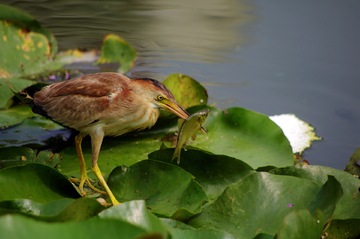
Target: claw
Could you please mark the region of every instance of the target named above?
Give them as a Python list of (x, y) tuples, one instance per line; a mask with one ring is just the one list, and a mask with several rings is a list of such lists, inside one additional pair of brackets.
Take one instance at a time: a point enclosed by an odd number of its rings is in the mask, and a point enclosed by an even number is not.
[(86, 195), (86, 193), (83, 188), (85, 183), (87, 184), (89, 188), (90, 188), (94, 191), (98, 192), (102, 194), (108, 194), (104, 191), (100, 191), (102, 190), (98, 189), (91, 184), (94, 182), (91, 178), (90, 178), (86, 176), (84, 177), (81, 178), (83, 179), (69, 178), (69, 180), (73, 183), (78, 183), (79, 185), (78, 187), (82, 196), (85, 197)]

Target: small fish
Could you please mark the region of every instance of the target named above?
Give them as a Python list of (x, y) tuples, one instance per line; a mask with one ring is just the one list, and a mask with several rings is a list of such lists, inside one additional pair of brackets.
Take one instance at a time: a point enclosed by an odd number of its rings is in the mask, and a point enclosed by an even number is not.
[(185, 120), (183, 122), (179, 128), (179, 130), (177, 140), (177, 145), (171, 161), (172, 161), (176, 158), (178, 158), (177, 160), (177, 164), (181, 163), (180, 162), (180, 155), (182, 147), (186, 145), (187, 140), (191, 137), (194, 141), (196, 139), (195, 134), (198, 130), (203, 131), (201, 132), (207, 133), (205, 129), (201, 126), (205, 121), (207, 117), (210, 113), (210, 109), (203, 109), (191, 115)]

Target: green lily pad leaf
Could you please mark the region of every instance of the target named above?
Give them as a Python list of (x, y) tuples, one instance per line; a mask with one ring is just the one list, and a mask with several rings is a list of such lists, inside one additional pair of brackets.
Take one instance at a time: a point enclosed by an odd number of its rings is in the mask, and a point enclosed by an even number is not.
[(47, 65), (50, 63), (51, 53), (50, 43), (46, 36), (42, 34), (25, 30), (12, 23), (8, 23), (5, 21), (0, 21), (0, 52), (2, 52), (2, 57), (0, 61), (0, 78), (7, 78), (16, 77), (39, 73), (47, 69)]
[[(171, 219), (165, 218), (160, 218), (161, 221), (168, 226), (168, 230), (172, 233), (172, 238), (176, 239), (179, 238), (179, 239), (186, 238), (195, 238), (193, 239), (202, 238), (213, 238), (215, 239), (220, 238), (224, 238), (228, 239), (235, 238), (230, 234), (229, 233), (212, 228), (203, 229), (199, 229), (195, 230), (196, 229), (182, 222)], [(253, 238), (260, 239), (275, 239), (277, 235), (273, 234), (273, 235), (263, 233), (259, 233)]]
[(358, 238), (358, 235), (360, 235), (360, 226), (359, 228), (360, 223), (360, 219), (350, 219), (348, 220), (332, 220), (330, 226), (326, 228), (325, 233), (327, 233), (329, 239), (330, 238), (343, 239), (354, 238)]
[(4, 20), (9, 21), (15, 23), (24, 29), (28, 29), (34, 32), (40, 33), (46, 36), (50, 43), (50, 48), (51, 46), (52, 51), (51, 55), (54, 56), (57, 51), (57, 42), (50, 31), (46, 29), (41, 27), (41, 25), (34, 17), (27, 13), (21, 10), (11, 6), (0, 4), (0, 20)]
[(114, 34), (107, 34), (104, 39), (100, 58), (98, 60), (94, 65), (100, 64), (116, 62), (120, 62), (120, 67), (118, 70), (119, 73), (126, 73), (132, 68), (134, 63), (137, 58), (137, 51), (128, 43), (122, 38)]
[[(287, 139), (280, 128), (271, 120), (265, 115), (242, 108), (235, 107), (220, 111), (215, 108), (209, 107), (211, 112), (203, 126), (208, 130), (208, 134), (198, 133), (197, 138), (191, 145), (211, 152), (217, 154), (221, 154), (230, 156), (239, 159), (243, 161), (255, 169), (264, 166), (270, 166), (281, 167), (293, 165), (293, 156), (292, 149)], [(192, 110), (198, 109), (201, 107), (193, 107)]]
[(55, 168), (58, 163), (62, 160), (59, 154), (50, 152), (51, 151), (40, 151), (37, 155), (33, 162), (44, 164), (49, 166), (53, 168)]
[(21, 123), (21, 122), (30, 117), (37, 116), (32, 111), (30, 107), (25, 105), (18, 105), (9, 109), (0, 111), (0, 128), (5, 129), (3, 128), (7, 127)]
[(80, 198), (75, 200), (73, 199), (62, 199), (58, 200), (48, 203), (38, 203), (31, 200), (25, 199), (17, 199), (8, 201), (4, 201), (0, 202), (0, 216), (8, 213), (16, 213), (35, 218), (35, 219), (43, 221), (52, 222), (80, 221), (90, 218), (96, 215), (100, 212), (106, 208), (95, 199), (91, 198)]
[(197, 230), (194, 228), (182, 222), (176, 220), (165, 218), (160, 218), (160, 219), (166, 226), (170, 232), (172, 236), (173, 239), (181, 239), (186, 238), (193, 239), (202, 238), (213, 239), (211, 238), (217, 239), (221, 239), (221, 238), (225, 239), (230, 239), (234, 238), (231, 234), (215, 229), (211, 228), (207, 229), (201, 229)]
[(7, 78), (25, 76), (40, 73), (44, 71), (58, 69), (62, 67), (65, 64), (56, 60), (55, 55), (57, 51), (57, 41), (49, 30), (42, 28), (39, 22), (29, 14), (10, 6), (5, 5), (1, 5), (0, 10), (0, 50), (2, 53), (2, 57), (0, 61), (0, 78)]
[(350, 159), (347, 165), (346, 166), (345, 171), (350, 173), (354, 175), (360, 176), (360, 165), (358, 164), (360, 160), (360, 146), (353, 154)]
[(324, 220), (327, 221), (331, 218), (335, 210), (336, 206), (336, 205), (342, 196), (343, 195), (343, 191), (341, 185), (336, 179), (334, 176), (328, 175), (328, 179), (326, 183), (323, 185), (321, 189), (317, 195), (316, 200), (311, 202), (309, 209), (311, 214), (314, 215), (317, 209), (321, 210), (323, 215)]
[(173, 239), (184, 239), (182, 238), (191, 239), (205, 238), (208, 239), (236, 239), (232, 235), (226, 232), (212, 228), (204, 229), (192, 230), (188, 230), (174, 229), (176, 228), (169, 227), (168, 229)]
[(165, 238), (160, 235), (153, 233), (148, 233), (143, 229), (135, 226), (123, 221), (112, 219), (98, 219), (94, 218), (79, 222), (55, 223), (49, 223), (40, 221), (36, 221), (28, 217), (17, 215), (7, 215), (0, 217), (0, 230), (2, 234), (9, 238), (44, 239), (48, 239), (51, 234), (51, 239), (76, 238), (80, 238), (95, 239), (104, 238), (104, 235), (109, 238), (119, 238), (119, 234), (124, 239), (142, 238), (141, 236), (148, 238)]
[(51, 167), (42, 164), (34, 163), (30, 163), (23, 166), (11, 167), (0, 170), (0, 201), (19, 199), (30, 199), (39, 203), (45, 203), (64, 198), (78, 198), (80, 195), (71, 183), (61, 174)]
[(155, 233), (155, 232), (161, 234), (165, 236), (168, 234), (165, 226), (159, 218), (149, 212), (145, 204), (145, 201), (141, 200), (133, 200), (135, 201), (126, 202), (119, 205), (114, 206), (108, 209), (101, 212), (98, 216), (102, 219), (116, 219), (125, 221), (135, 226), (142, 228), (148, 232)]
[(18, 166), (25, 165), (28, 163), (35, 162), (45, 164), (49, 166), (54, 168), (61, 160), (61, 158), (59, 154), (55, 154), (48, 151), (41, 151), (37, 156), (36, 153), (31, 148), (23, 147), (8, 147), (6, 148), (0, 148), (0, 155), (2, 155), (0, 162), (0, 169), (1, 169), (12, 166)]
[(275, 169), (269, 172), (271, 173), (281, 175), (288, 175), (303, 178), (309, 179), (318, 184), (319, 185), (324, 184), (328, 179), (328, 175), (333, 175), (336, 179), (340, 183), (343, 190), (343, 195), (337, 204), (335, 211), (332, 216), (332, 219), (360, 219), (360, 196), (356, 196), (357, 193), (360, 186), (360, 180), (348, 173), (343, 171), (322, 166), (310, 165), (308, 166), (293, 166), (279, 169)]
[(276, 235), (274, 234), (270, 235), (272, 234), (260, 233), (256, 235), (253, 239), (276, 239)]
[(25, 165), (24, 161), (29, 161), (34, 159), (35, 157), (35, 153), (31, 148), (23, 147), (18, 148), (16, 147), (10, 147), (6, 148), (1, 148), (0, 151), (0, 155), (2, 155), (0, 162), (0, 169), (2, 169), (10, 166), (14, 166)]
[(143, 199), (152, 212), (160, 216), (175, 218), (178, 220), (184, 220), (200, 212), (203, 204), (209, 200), (206, 194), (200, 185), (192, 179), (192, 175), (177, 167), (169, 164), (149, 160), (145, 160), (126, 168), (116, 167), (109, 176), (108, 180), (108, 184), (111, 190), (117, 199), (122, 202), (126, 201)]
[(305, 239), (314, 238), (320, 238), (322, 234), (323, 229), (324, 221), (321, 210), (316, 211), (315, 217), (312, 216), (308, 210), (304, 209), (300, 210), (295, 210), (289, 213), (285, 218), (281, 228), (278, 234), (277, 239), (296, 239), (301, 238)]
[(189, 222), (190, 225), (196, 228), (216, 228), (230, 233), (237, 238), (252, 238), (259, 233), (276, 234), (281, 227), (284, 217), (290, 212), (295, 210), (306, 209), (320, 189), (318, 185), (306, 179), (274, 175), (263, 172), (256, 172), (240, 180), (240, 182), (229, 185), (218, 199), (210, 205), (203, 209), (203, 213)]
[(168, 226), (172, 227), (173, 228), (184, 230), (196, 230), (195, 228), (191, 227), (192, 226), (186, 224), (183, 222), (169, 218), (160, 218), (161, 221)]
[(8, 20), (16, 23), (24, 28), (38, 29), (42, 28), (39, 22), (33, 17), (29, 14), (21, 10), (14, 7), (3, 4), (0, 4), (0, 20)]
[(14, 94), (14, 93), (9, 87), (7, 84), (11, 84), (12, 86), (16, 88), (17, 92), (18, 92), (36, 83), (36, 82), (30, 80), (18, 78), (4, 79), (0, 79), (0, 109), (5, 109), (9, 106), (9, 101), (13, 98)]
[(38, 115), (35, 117), (31, 118), (31, 120), (33, 123), (31, 125), (40, 127), (45, 130), (53, 130), (64, 129), (64, 127), (56, 123), (55, 123), (51, 120), (47, 119), (44, 117)]
[[(250, 174), (255, 172), (249, 165), (239, 160), (223, 155), (216, 155), (193, 149), (181, 152), (181, 161), (178, 166), (192, 174), (197, 182), (201, 185), (211, 200), (216, 199), (224, 190), (227, 186), (240, 180)], [(172, 149), (166, 149), (153, 152), (149, 155), (149, 159), (170, 163), (174, 150)], [(177, 165), (176, 161), (173, 161), (172, 164)]]
[[(208, 97), (206, 89), (196, 80), (186, 75), (177, 73), (176, 74), (172, 74), (167, 77), (162, 83), (171, 91), (175, 98), (177, 102), (185, 109), (186, 109), (192, 106), (199, 105), (207, 105)], [(162, 111), (161, 114), (162, 117), (167, 117), (173, 114), (167, 111)]]

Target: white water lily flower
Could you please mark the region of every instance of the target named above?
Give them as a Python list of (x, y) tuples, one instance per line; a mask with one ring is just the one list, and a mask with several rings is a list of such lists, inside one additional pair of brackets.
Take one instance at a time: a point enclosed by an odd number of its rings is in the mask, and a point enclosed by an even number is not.
[(296, 117), (294, 114), (280, 114), (282, 115), (269, 116), (269, 118), (277, 124), (283, 131), (285, 135), (288, 139), (293, 150), (293, 153), (302, 153), (306, 148), (310, 147), (312, 141), (317, 140), (321, 140), (321, 137), (316, 136), (314, 131), (314, 127)]

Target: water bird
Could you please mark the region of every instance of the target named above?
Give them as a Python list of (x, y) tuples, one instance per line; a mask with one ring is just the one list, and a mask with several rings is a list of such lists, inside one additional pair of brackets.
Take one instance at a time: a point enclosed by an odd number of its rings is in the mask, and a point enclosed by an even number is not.
[[(108, 195), (112, 205), (120, 204), (117, 200), (104, 179), (97, 163), (102, 143), (104, 136), (118, 136), (132, 131), (141, 130), (152, 127), (158, 119), (160, 109), (164, 109), (169, 110), (183, 119), (187, 119), (189, 115), (176, 101), (172, 93), (160, 82), (156, 80), (148, 78), (131, 79), (119, 73), (96, 73), (83, 76), (66, 81), (52, 84), (35, 93), (32, 102), (34, 112), (47, 117), (63, 125), (79, 131), (79, 134), (75, 138), (75, 145), (80, 165), (81, 175), (80, 179), (70, 179), (70, 181), (79, 183), (79, 189), (83, 197), (86, 194), (83, 188), (85, 183), (94, 190)], [(92, 153), (92, 162), (91, 169), (105, 190), (105, 192), (99, 190), (92, 185), (92, 180), (88, 177), (84, 157), (82, 151), (81, 145), (83, 138), (88, 135), (91, 137)]]

